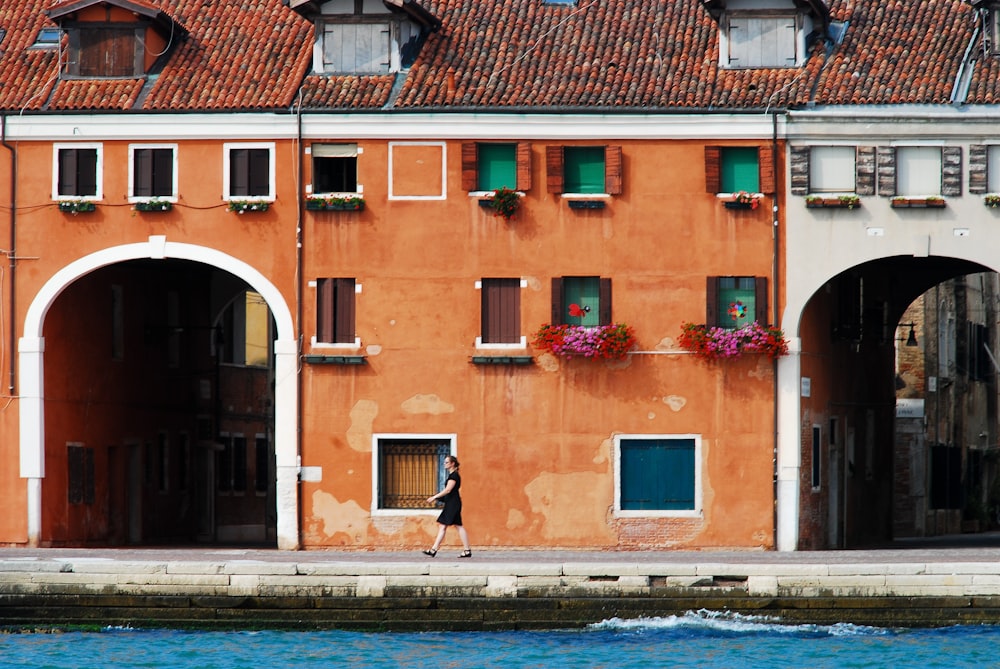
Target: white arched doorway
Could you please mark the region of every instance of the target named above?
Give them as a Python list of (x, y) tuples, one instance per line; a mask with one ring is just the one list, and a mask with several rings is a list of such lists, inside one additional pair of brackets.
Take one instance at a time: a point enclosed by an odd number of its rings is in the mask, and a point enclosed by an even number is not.
[(40, 539), (42, 509), (41, 484), (44, 475), (44, 340), (42, 336), (46, 313), (63, 290), (82, 276), (105, 266), (137, 259), (180, 259), (202, 263), (230, 273), (244, 281), (265, 300), (273, 315), (277, 334), (274, 344), (275, 364), (275, 442), (277, 509), (277, 544), (280, 549), (296, 549), (299, 545), (297, 486), (298, 478), (297, 427), (297, 374), (298, 352), (292, 315), (285, 299), (273, 283), (257, 270), (243, 261), (220, 251), (192, 244), (168, 242), (165, 236), (152, 236), (145, 242), (116, 246), (87, 255), (67, 265), (53, 275), (33, 298), (26, 314), (22, 336), (19, 341), (19, 427), (20, 477), (27, 479), (28, 543), (37, 546)]

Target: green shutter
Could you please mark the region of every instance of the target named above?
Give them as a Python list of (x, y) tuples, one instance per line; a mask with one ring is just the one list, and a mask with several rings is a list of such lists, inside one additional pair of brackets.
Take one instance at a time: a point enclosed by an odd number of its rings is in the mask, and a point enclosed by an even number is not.
[(480, 143), (478, 147), (478, 176), (477, 189), (483, 191), (490, 191), (505, 187), (509, 189), (516, 189), (517, 183), (516, 156), (516, 144), (500, 144)]
[(757, 193), (760, 189), (760, 179), (758, 163), (758, 151), (756, 147), (726, 147), (721, 150), (721, 164), (720, 168), (721, 184), (721, 192), (728, 193), (743, 191)]
[[(737, 329), (757, 320), (766, 323), (766, 314), (761, 314), (759, 319), (756, 312), (757, 283), (755, 277), (719, 277), (718, 282), (717, 322), (719, 327)], [(744, 316), (740, 318), (734, 318), (730, 310), (734, 308), (739, 309), (741, 305)]]
[[(563, 279), (562, 318), (562, 323), (573, 325), (595, 326), (600, 325), (600, 277), (567, 277)], [(571, 305), (576, 305), (583, 313), (583, 315), (571, 316)], [(574, 313), (579, 313), (576, 309), (572, 309)]]
[(621, 441), (621, 509), (626, 510), (695, 510), (695, 444), (693, 439), (635, 439)]
[(563, 192), (584, 194), (605, 193), (605, 147), (564, 147), (564, 185)]

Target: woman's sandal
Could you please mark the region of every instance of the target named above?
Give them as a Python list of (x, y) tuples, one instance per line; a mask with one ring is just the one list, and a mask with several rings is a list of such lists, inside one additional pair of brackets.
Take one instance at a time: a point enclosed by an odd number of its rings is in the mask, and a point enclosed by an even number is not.
[(471, 550), (465, 550), (457, 557), (462, 558), (471, 558), (472, 555)]
[(422, 551), (424, 554), (431, 557), (435, 557), (437, 553), (437, 550), (433, 549), (428, 549)]

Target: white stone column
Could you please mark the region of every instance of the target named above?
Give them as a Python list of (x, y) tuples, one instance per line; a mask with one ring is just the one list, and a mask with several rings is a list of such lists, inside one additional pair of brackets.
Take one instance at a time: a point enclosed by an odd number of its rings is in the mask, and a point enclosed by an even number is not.
[(778, 406), (777, 417), (778, 425), (777, 468), (777, 511), (776, 548), (780, 551), (797, 551), (799, 535), (799, 481), (801, 465), (801, 438), (800, 434), (801, 338), (789, 338), (789, 354), (778, 359)]
[(44, 476), (44, 423), (43, 419), (44, 339), (23, 337), (19, 341), (19, 375), (18, 380), (20, 477), (27, 479), (27, 536), (29, 546), (38, 546), (40, 539), (42, 510), (41, 481)]
[(275, 431), (277, 542), (279, 549), (296, 550), (300, 545), (298, 511), (299, 475), (298, 428), (298, 345), (294, 339), (280, 339), (275, 342)]

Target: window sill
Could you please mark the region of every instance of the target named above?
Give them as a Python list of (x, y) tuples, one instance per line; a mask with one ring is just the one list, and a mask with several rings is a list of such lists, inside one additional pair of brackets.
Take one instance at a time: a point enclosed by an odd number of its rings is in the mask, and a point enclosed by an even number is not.
[(170, 211), (173, 207), (173, 202), (161, 200), (159, 201), (137, 201), (132, 204), (135, 211), (146, 212), (157, 212)]
[(58, 207), (62, 212), (75, 214), (80, 213), (87, 213), (96, 211), (96, 204), (91, 201), (69, 201), (65, 200), (58, 203)]
[(346, 365), (362, 365), (366, 364), (366, 356), (362, 355), (321, 355), (309, 354), (303, 356), (303, 360), (308, 364)]
[(837, 208), (856, 209), (861, 207), (860, 199), (856, 196), (846, 195), (844, 196), (808, 196), (805, 203), (807, 208)]
[(606, 202), (602, 199), (567, 199), (568, 206), (572, 209), (582, 210), (593, 209), (602, 209), (606, 207)]
[(471, 363), (477, 365), (532, 365), (535, 359), (531, 356), (504, 356), (471, 356)]
[(266, 200), (230, 200), (228, 203), (228, 210), (240, 214), (248, 212), (266, 212), (270, 208), (271, 202)]

